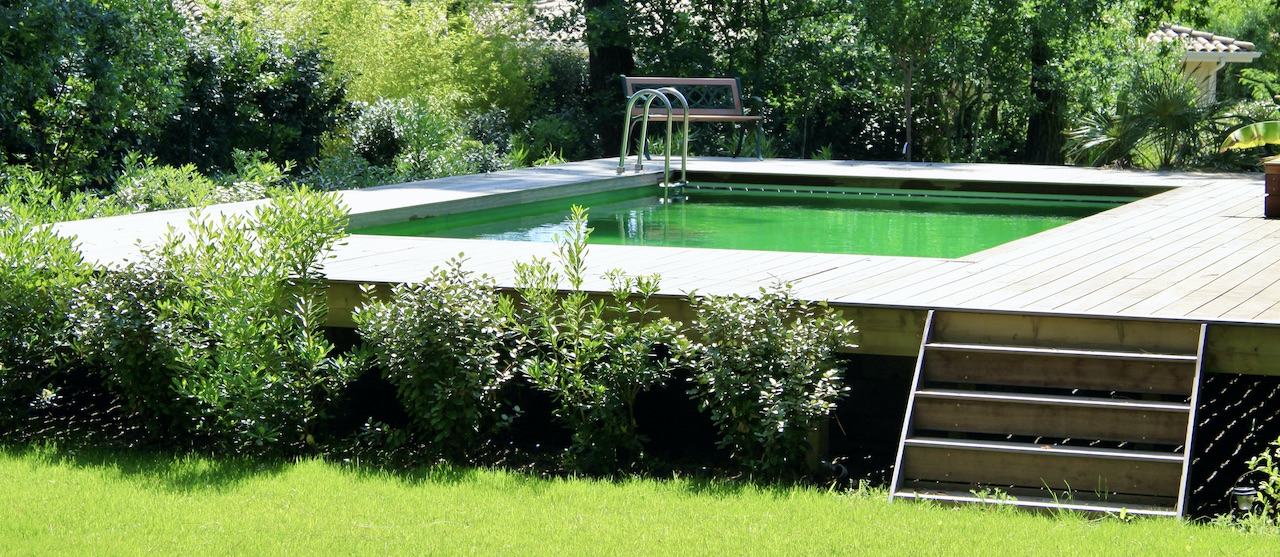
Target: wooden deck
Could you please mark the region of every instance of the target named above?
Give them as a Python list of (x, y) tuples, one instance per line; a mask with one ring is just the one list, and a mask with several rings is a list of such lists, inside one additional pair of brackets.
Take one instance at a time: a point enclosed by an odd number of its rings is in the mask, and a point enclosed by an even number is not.
[[(964, 190), (976, 183), (1008, 184), (1040, 191), (1161, 193), (1037, 235), (957, 259), (947, 259), (593, 245), (587, 262), (593, 278), (586, 288), (605, 289), (600, 273), (614, 268), (637, 274), (661, 274), (663, 295), (750, 293), (780, 280), (793, 282), (801, 298), (829, 301), (854, 310), (864, 332), (863, 347), (877, 353), (909, 353), (910, 329), (923, 324), (923, 312), (929, 308), (1066, 314), (1219, 323), (1228, 342), (1273, 344), (1271, 326), (1280, 324), (1280, 220), (1262, 219), (1262, 176), (1120, 171), (1040, 166), (820, 161), (694, 159), (689, 169), (697, 175), (739, 179), (746, 175), (799, 176), (811, 181), (872, 180), (874, 184)], [(658, 182), (656, 172), (628, 173), (618, 182), (613, 159), (382, 187), (343, 193), (355, 227)], [(494, 276), (501, 285), (512, 285), (512, 262), (554, 255), (550, 244), (470, 240), (355, 236), (338, 248), (324, 270), (335, 285), (333, 306), (340, 308), (356, 303), (354, 291), (341, 285), (411, 282), (422, 279), (432, 268), (464, 252), (468, 268)], [(59, 224), (60, 232), (78, 235), (86, 257), (109, 265), (138, 258), (135, 242), (154, 243), (170, 224), (182, 227), (187, 211), (166, 212)], [(1248, 351), (1254, 368), (1267, 359), (1268, 348)], [(246, 211), (253, 203), (222, 207), (223, 211)]]

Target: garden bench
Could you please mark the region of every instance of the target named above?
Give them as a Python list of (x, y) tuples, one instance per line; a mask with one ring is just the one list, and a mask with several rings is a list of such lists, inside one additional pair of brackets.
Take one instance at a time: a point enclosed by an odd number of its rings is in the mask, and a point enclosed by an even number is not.
[[(637, 92), (646, 89), (675, 88), (685, 97), (689, 105), (688, 116), (690, 122), (703, 122), (756, 123), (756, 159), (762, 159), (762, 115), (745, 115), (739, 78), (714, 78), (640, 77), (624, 76), (625, 95), (629, 98)], [(650, 106), (649, 121), (667, 119), (667, 109), (659, 101)], [(635, 122), (644, 117), (644, 103), (636, 103), (631, 112), (631, 123)], [(682, 118), (682, 110), (677, 100), (672, 98), (673, 119)], [(733, 157), (738, 156), (745, 140), (745, 132), (739, 139)], [(763, 102), (759, 97), (751, 96), (757, 104), (757, 112), (762, 114)]]

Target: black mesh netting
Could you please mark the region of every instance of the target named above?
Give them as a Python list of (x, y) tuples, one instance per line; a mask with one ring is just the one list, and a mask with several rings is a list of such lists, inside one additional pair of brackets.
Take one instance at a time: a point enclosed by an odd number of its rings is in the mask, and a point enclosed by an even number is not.
[(1189, 480), (1190, 490), (1187, 508), (1187, 516), (1204, 518), (1230, 511), (1228, 497), (1231, 489), (1248, 470), (1247, 463), (1250, 458), (1261, 453), (1269, 443), (1280, 437), (1280, 377), (1207, 373), (1202, 376)]

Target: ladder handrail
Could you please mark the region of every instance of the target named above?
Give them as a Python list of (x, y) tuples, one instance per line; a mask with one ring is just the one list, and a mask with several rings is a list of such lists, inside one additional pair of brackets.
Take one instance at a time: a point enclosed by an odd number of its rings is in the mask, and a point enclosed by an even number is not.
[(669, 99), (663, 94), (654, 89), (643, 89), (630, 96), (625, 116), (624, 127), (626, 131), (624, 134), (617, 173), (621, 174), (625, 172), (625, 161), (630, 132), (634, 124), (632, 120), (631, 113), (637, 101), (643, 98), (648, 98), (642, 120), (644, 124), (642, 128), (641, 143), (637, 156), (635, 171), (643, 170), (643, 153), (645, 145), (645, 135), (649, 113), (649, 107), (655, 98), (661, 98), (668, 109), (668, 119), (670, 118), (671, 106)]
[[(687, 176), (686, 172), (688, 152), (689, 130), (689, 106), (686, 98), (680, 91), (673, 87), (664, 87), (657, 90), (660, 92), (674, 94), (681, 103), (683, 111), (683, 126), (681, 160), (681, 176), (680, 183), (687, 183)], [(667, 143), (670, 144), (670, 111), (668, 111), (668, 132)]]
[(664, 186), (670, 186), (670, 165), (673, 106), (668, 94), (674, 94), (682, 106), (684, 130), (681, 158), (681, 183), (687, 183), (687, 168), (689, 121), (689, 108), (687, 100), (676, 88), (664, 87), (659, 89), (646, 88), (638, 91), (629, 97), (625, 115), (624, 133), (617, 171), (618, 175), (624, 173), (630, 133), (634, 124), (632, 114), (636, 103), (642, 98), (646, 99), (641, 119), (641, 135), (635, 171), (643, 170), (643, 155), (647, 145), (647, 126), (650, 116), (651, 106), (654, 100), (661, 99), (666, 109), (667, 135), (664, 143), (665, 159), (663, 181)]

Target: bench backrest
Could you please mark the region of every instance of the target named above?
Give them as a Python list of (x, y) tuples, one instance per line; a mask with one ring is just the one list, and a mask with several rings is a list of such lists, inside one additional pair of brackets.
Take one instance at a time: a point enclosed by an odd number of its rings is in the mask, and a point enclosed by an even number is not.
[[(624, 76), (625, 93), (628, 98), (638, 91), (645, 89), (658, 89), (664, 87), (674, 87), (684, 95), (689, 104), (690, 114), (743, 116), (743, 109), (739, 78), (687, 78), (665, 77), (640, 77)], [(660, 100), (655, 100), (650, 109), (650, 115), (665, 115), (667, 110)], [(632, 115), (638, 116), (644, 113), (644, 101), (638, 101), (632, 110)], [(671, 98), (672, 106), (677, 115), (681, 113), (679, 100)]]

